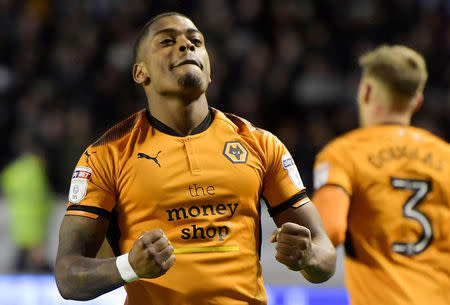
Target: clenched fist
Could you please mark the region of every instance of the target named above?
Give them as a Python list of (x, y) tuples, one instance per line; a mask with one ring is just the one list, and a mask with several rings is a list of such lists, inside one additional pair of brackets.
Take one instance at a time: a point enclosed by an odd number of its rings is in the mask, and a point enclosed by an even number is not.
[(286, 222), (279, 228), (273, 232), (270, 242), (276, 242), (276, 260), (285, 265), (290, 269), (296, 271), (301, 270), (310, 265), (311, 258), (312, 254), (311, 249), (311, 233), (309, 229), (294, 223)]
[(175, 255), (173, 254), (174, 248), (161, 229), (157, 229), (150, 231), (144, 231), (141, 235), (135, 242), (129, 254), (129, 261), (136, 274), (141, 278), (155, 278), (165, 274), (172, 266), (175, 261)]

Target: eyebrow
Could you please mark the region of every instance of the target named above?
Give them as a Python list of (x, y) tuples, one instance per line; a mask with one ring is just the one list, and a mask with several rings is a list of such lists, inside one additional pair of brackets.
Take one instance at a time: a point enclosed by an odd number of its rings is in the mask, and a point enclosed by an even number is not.
[[(159, 31), (154, 34), (153, 37), (155, 37), (158, 35), (168, 33), (174, 33), (178, 34), (182, 32), (182, 31), (179, 30), (174, 28), (167, 28)], [(201, 34), (202, 33), (198, 30), (194, 28), (189, 28), (185, 31), (189, 34), (197, 33)]]

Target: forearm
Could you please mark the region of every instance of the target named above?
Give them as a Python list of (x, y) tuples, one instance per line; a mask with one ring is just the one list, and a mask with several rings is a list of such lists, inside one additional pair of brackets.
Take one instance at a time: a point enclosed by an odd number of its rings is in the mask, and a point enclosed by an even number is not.
[(115, 263), (116, 257), (104, 259), (92, 258), (76, 255), (68, 256), (58, 259), (56, 264), (55, 273), (56, 283), (61, 294), (65, 299), (84, 300), (89, 300), (97, 297), (107, 292), (115, 289), (125, 284), (125, 282), (121, 277)]
[(312, 240), (311, 247), (311, 256), (308, 265), (301, 270), (301, 272), (305, 278), (309, 281), (313, 283), (319, 283), (323, 282), (327, 280), (333, 275), (335, 271), (336, 259), (336, 250), (327, 237), (317, 237)]

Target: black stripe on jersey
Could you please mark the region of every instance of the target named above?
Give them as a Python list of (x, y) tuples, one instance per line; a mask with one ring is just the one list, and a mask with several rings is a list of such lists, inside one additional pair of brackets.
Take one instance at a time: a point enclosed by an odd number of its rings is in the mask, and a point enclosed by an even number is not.
[(268, 203), (268, 211), (270, 216), (273, 217), (283, 211), (289, 208), (294, 204), (299, 201), (307, 197), (307, 195), (306, 190), (302, 190), (284, 202), (280, 204), (275, 207), (271, 207)]
[(261, 213), (261, 209), (263, 200), (261, 198), (258, 202), (257, 209), (258, 207), (259, 223), (259, 238), (258, 253), (258, 257), (259, 261), (261, 259), (262, 241), (262, 228)]
[(110, 219), (111, 215), (111, 212), (101, 208), (90, 206), (78, 205), (74, 204), (76, 205), (70, 205), (67, 209), (67, 211), (83, 211), (95, 214), (105, 218)]
[(122, 254), (119, 247), (119, 241), (121, 236), (121, 232), (118, 223), (118, 214), (116, 210), (114, 209), (111, 214), (110, 223), (106, 236), (107, 239), (109, 244), (112, 249), (115, 256), (118, 256)]
[(352, 258), (356, 259), (356, 254), (353, 243), (351, 235), (348, 229), (346, 232), (346, 236), (344, 244), (345, 251), (346, 255)]

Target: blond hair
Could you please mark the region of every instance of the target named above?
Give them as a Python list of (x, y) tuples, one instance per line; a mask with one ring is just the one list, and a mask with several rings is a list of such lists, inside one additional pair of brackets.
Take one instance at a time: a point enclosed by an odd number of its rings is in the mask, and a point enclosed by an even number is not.
[(375, 49), (364, 54), (359, 59), (359, 63), (363, 70), (364, 75), (376, 78), (379, 81), (386, 85), (393, 95), (403, 98), (409, 99), (413, 97), (418, 93), (422, 93), (428, 76), (425, 60), (421, 54), (405, 46), (397, 45), (390, 46), (388, 45), (381, 45)]

